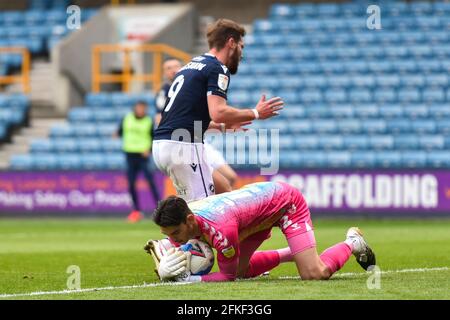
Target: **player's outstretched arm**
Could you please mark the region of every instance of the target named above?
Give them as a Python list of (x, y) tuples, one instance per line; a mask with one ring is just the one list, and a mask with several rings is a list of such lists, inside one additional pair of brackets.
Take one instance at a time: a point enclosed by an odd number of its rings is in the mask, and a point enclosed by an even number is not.
[(239, 109), (229, 106), (224, 98), (216, 95), (208, 95), (208, 106), (211, 119), (216, 123), (225, 123), (229, 125), (251, 121), (255, 119), (266, 119), (278, 115), (278, 113), (283, 107), (284, 103), (280, 97), (275, 97), (268, 100), (265, 99), (265, 95), (262, 96), (255, 109)]

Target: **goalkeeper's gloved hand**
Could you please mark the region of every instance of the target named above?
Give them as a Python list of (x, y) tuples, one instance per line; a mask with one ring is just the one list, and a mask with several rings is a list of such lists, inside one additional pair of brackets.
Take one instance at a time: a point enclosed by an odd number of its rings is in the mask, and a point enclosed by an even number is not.
[(168, 250), (167, 254), (163, 256), (159, 262), (158, 273), (161, 280), (164, 281), (172, 279), (177, 276), (189, 269), (187, 268), (188, 264), (188, 253), (172, 248)]
[(199, 276), (191, 275), (190, 271), (189, 270), (185, 270), (187, 271), (183, 272), (174, 278), (174, 281), (179, 282), (200, 282), (201, 280), (201, 276)]

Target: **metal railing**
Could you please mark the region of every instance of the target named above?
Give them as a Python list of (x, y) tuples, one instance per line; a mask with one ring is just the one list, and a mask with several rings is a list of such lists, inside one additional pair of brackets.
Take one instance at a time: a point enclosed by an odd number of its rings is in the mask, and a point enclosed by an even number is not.
[[(101, 91), (101, 84), (108, 83), (122, 83), (122, 91), (126, 92), (130, 92), (132, 82), (136, 81), (152, 83), (154, 92), (159, 90), (162, 84), (162, 71), (163, 55), (167, 55), (181, 60), (187, 63), (192, 58), (188, 53), (164, 44), (146, 44), (138, 45), (108, 44), (99, 44), (93, 46), (92, 55), (92, 92), (97, 93)], [(132, 70), (130, 54), (136, 52), (148, 53), (153, 55), (152, 71), (148, 73), (136, 74)], [(117, 74), (109, 73), (102, 73), (101, 68), (101, 64), (102, 54), (107, 53), (119, 53), (123, 54), (123, 63), (121, 73)]]
[(0, 76), (0, 84), (6, 84), (21, 83), (24, 93), (30, 93), (30, 54), (27, 48), (17, 47), (0, 47), (0, 54), (20, 54), (22, 57), (21, 73), (18, 75), (12, 75)]

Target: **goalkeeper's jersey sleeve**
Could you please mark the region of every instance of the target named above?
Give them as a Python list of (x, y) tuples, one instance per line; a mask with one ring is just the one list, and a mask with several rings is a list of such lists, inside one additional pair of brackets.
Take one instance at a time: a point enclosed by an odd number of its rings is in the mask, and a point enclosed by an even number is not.
[(248, 185), (236, 191), (212, 196), (189, 204), (190, 208), (195, 214), (204, 239), (217, 251), (217, 258), (220, 272), (202, 276), (202, 281), (220, 281), (235, 280), (239, 262), (239, 243), (243, 241), (249, 236), (260, 231), (272, 228), (280, 219), (284, 212), (282, 209), (291, 203), (293, 187), (284, 183), (272, 182), (264, 182)]

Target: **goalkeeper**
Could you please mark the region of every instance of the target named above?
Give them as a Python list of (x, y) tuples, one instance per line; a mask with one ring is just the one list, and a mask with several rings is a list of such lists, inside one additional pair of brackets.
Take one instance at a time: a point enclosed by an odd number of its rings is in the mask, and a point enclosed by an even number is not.
[[(162, 233), (168, 236), (171, 241), (178, 243), (184, 243), (191, 239), (200, 239), (209, 243), (217, 252), (219, 271), (201, 276), (190, 275), (187, 266), (188, 255), (178, 250), (171, 249), (159, 263), (160, 278), (191, 282), (204, 281), (232, 281), (238, 278), (255, 277), (276, 267), (282, 262), (295, 261), (300, 277), (304, 280), (327, 280), (347, 262), (351, 254), (355, 255), (358, 263), (366, 270), (376, 262), (374, 254), (364, 239), (359, 229), (354, 227), (348, 230), (346, 240), (327, 249), (319, 256), (317, 252), (312, 222), (307, 204), (303, 196), (296, 188), (282, 182), (262, 182), (248, 185), (238, 190), (213, 196), (187, 204), (181, 197), (172, 196), (160, 202), (154, 214), (154, 222), (160, 226)], [(286, 237), (289, 247), (277, 250), (256, 251), (261, 244), (271, 236), (271, 228), (278, 225)]]

